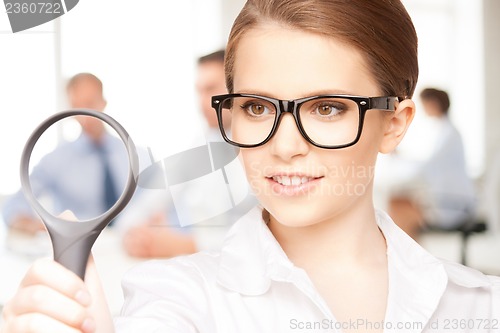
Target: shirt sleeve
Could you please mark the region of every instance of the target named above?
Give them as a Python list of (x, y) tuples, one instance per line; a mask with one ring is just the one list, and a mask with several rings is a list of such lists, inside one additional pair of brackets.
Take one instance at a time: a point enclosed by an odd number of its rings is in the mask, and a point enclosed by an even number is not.
[(208, 304), (207, 289), (203, 277), (195, 266), (186, 261), (181, 257), (163, 261), (153, 261), (141, 264), (126, 274), (122, 282), (125, 300), (121, 313), (115, 320), (116, 333), (159, 332), (176, 332), (181, 333), (202, 332), (216, 332)]
[[(3, 206), (2, 213), (3, 220), (7, 225), (11, 224), (13, 219), (20, 215), (35, 216), (35, 214), (25, 197), (21, 189), (19, 189), (16, 193), (9, 197), (5, 202)], [(37, 166), (33, 168), (33, 172), (30, 175), (30, 183), (33, 194), (37, 197), (44, 193), (52, 192), (52, 175), (50, 171), (50, 167), (47, 162), (49, 158), (48, 157), (44, 157)]]
[[(500, 333), (500, 277), (496, 276), (488, 276), (488, 277), (492, 282), (492, 312), (491, 310), (492, 316), (492, 322), (495, 322), (497, 326), (496, 328)], [(494, 330), (494, 332), (498, 332), (497, 331)]]

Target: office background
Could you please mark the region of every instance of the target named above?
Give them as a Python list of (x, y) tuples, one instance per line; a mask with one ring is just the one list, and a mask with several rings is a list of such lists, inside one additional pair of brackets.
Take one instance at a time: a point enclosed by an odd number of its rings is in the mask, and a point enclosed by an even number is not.
[[(77, 72), (92, 72), (103, 80), (105, 97), (108, 101), (107, 112), (122, 123), (138, 145), (150, 148), (155, 158), (160, 159), (192, 147), (196, 138), (202, 139), (204, 123), (197, 109), (194, 84), (197, 57), (223, 47), (233, 20), (245, 0), (149, 0), (140, 2), (127, 0), (81, 0), (73, 10), (56, 20), (23, 32), (12, 34), (6, 13), (0, 11), (0, 109), (2, 113), (0, 124), (0, 146), (2, 165), (0, 176), (0, 198), (13, 193), (19, 186), (19, 160), (23, 145), (34, 127), (52, 113), (65, 109), (64, 86), (67, 79)], [(452, 101), (451, 117), (464, 138), (468, 171), (480, 186), (483, 176), (500, 150), (500, 105), (497, 101), (500, 83), (500, 0), (403, 0), (413, 19), (419, 36), (420, 78), (417, 91), (428, 86), (435, 86), (448, 91)], [(47, 149), (53, 148), (62, 137), (75, 137), (77, 125), (68, 124), (54, 133), (47, 143)], [(409, 132), (408, 149), (417, 155), (427, 149), (418, 144), (419, 132)], [(419, 111), (416, 122), (422, 117)], [(482, 207), (487, 210), (496, 207)]]

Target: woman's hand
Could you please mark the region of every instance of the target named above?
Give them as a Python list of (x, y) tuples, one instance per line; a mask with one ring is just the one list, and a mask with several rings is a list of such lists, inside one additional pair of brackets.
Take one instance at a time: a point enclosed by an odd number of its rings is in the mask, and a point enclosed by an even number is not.
[(114, 333), (113, 323), (92, 257), (87, 267), (85, 283), (75, 274), (53, 260), (45, 259), (37, 260), (28, 271), (14, 297), (5, 306), (2, 314), (3, 324), (0, 333), (89, 333), (93, 332), (100, 333)]
[(96, 331), (96, 322), (91, 310), (92, 298), (86, 285), (79, 277), (53, 260), (42, 259), (35, 262), (33, 266), (29, 269), (13, 299), (7, 303), (3, 311), (3, 322), (2, 333), (26, 333), (30, 332), (73, 333), (90, 333)]
[[(16, 294), (5, 306), (2, 313), (2, 322), (1, 333), (108, 333), (114, 332), (113, 323), (92, 256), (91, 255), (86, 270), (85, 283), (78, 276), (55, 261), (48, 259), (40, 259), (33, 264), (24, 277)], [(73, 214), (68, 211), (59, 216), (70, 220), (76, 220)]]
[(196, 246), (194, 238), (191, 235), (179, 233), (167, 226), (164, 214), (160, 213), (151, 217), (147, 222), (129, 229), (123, 236), (123, 245), (125, 250), (130, 256), (142, 258), (163, 258), (186, 254), (191, 254), (196, 252)]

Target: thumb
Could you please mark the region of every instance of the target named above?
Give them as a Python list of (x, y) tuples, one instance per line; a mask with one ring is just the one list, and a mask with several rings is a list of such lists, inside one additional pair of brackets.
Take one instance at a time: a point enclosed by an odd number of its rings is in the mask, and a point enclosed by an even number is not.
[(72, 211), (68, 210), (66, 210), (59, 214), (58, 217), (68, 221), (77, 222), (78, 220), (77, 218)]

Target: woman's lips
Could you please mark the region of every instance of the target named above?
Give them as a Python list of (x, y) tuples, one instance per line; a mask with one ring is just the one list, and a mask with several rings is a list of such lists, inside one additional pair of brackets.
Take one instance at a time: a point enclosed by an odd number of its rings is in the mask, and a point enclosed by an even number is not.
[(275, 194), (291, 196), (301, 195), (311, 190), (314, 186), (318, 185), (319, 182), (322, 177), (314, 177), (303, 175), (285, 175), (281, 174), (268, 177), (267, 178), (270, 183), (272, 191)]

